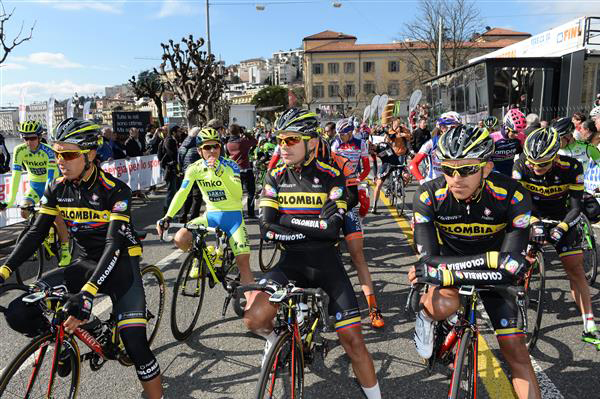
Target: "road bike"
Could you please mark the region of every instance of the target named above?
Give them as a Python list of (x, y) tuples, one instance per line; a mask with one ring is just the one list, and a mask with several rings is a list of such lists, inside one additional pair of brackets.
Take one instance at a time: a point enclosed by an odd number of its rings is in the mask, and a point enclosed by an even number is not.
[[(479, 299), (478, 292), (487, 291), (503, 292), (515, 299), (519, 309), (517, 327), (523, 328), (525, 316), (526, 291), (522, 287), (509, 285), (477, 286), (468, 285), (457, 287), (460, 295), (461, 305), (456, 314), (456, 318), (454, 322), (447, 320), (436, 323), (434, 327), (434, 340), (433, 353), (427, 362), (427, 370), (432, 373), (436, 364), (440, 364), (447, 367), (452, 367), (448, 397), (450, 399), (475, 399), (477, 395), (478, 353), (478, 339), (480, 333), (477, 324), (477, 315)], [(421, 283), (411, 288), (407, 302), (407, 306), (415, 312), (419, 312), (419, 292)]]
[(384, 190), (385, 195), (389, 200), (392, 206), (396, 208), (398, 215), (402, 215), (404, 210), (406, 197), (405, 186), (406, 185), (403, 171), (406, 169), (406, 165), (390, 165), (391, 171), (386, 183)]
[[(187, 339), (193, 331), (201, 311), (207, 283), (211, 289), (220, 284), (226, 292), (226, 296), (222, 310), (222, 316), (225, 316), (228, 307), (233, 298), (234, 310), (238, 317), (243, 317), (244, 308), (237, 295), (235, 290), (239, 283), (239, 273), (232, 250), (226, 233), (218, 228), (213, 228), (191, 223), (171, 223), (168, 228), (185, 228), (192, 233), (192, 248), (180, 267), (173, 289), (170, 320), (172, 334), (176, 339), (181, 341)], [(208, 233), (214, 233), (217, 239), (217, 247), (207, 245), (206, 240)], [(163, 236), (163, 240), (168, 241), (168, 238)]]
[(237, 289), (239, 297), (249, 291), (261, 291), (269, 294), (269, 302), (278, 305), (275, 328), (278, 338), (265, 355), (255, 394), (255, 398), (281, 398), (302, 399), (304, 395), (304, 367), (312, 363), (319, 353), (324, 359), (328, 352), (329, 344), (320, 333), (331, 331), (327, 311), (329, 298), (321, 288), (313, 289), (307, 289), (296, 287), (292, 281), (284, 286), (271, 281), (264, 281), (260, 283), (242, 286)]
[(584, 259), (584, 271), (588, 282), (591, 287), (594, 283), (598, 273), (598, 249), (595, 234), (592, 223), (584, 213), (582, 213), (577, 227), (579, 230), (581, 239), (581, 243)]
[[(21, 299), (30, 306), (40, 306), (47, 320), (47, 330), (31, 340), (7, 366), (0, 377), (0, 395), (3, 399), (36, 397), (73, 399), (77, 397), (80, 380), (81, 362), (88, 361), (92, 371), (97, 371), (109, 360), (116, 360), (124, 366), (129, 366), (133, 364), (126, 352), (117, 329), (117, 319), (113, 313), (105, 320), (101, 320), (95, 316), (90, 322), (76, 329), (73, 335), (66, 333), (63, 324), (67, 317), (62, 308), (70, 296), (63, 285), (40, 290), (36, 287), (26, 286), (18, 284), (6, 284), (0, 288), (0, 294), (12, 290), (29, 293)], [(147, 336), (150, 346), (154, 340), (162, 319), (165, 297), (165, 287), (162, 272), (155, 266), (146, 266), (141, 271), (146, 301)], [(90, 350), (84, 353), (80, 351), (78, 341)]]

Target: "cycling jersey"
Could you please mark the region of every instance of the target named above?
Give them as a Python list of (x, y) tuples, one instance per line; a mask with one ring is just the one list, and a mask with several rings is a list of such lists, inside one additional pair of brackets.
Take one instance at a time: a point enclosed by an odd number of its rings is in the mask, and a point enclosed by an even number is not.
[[(505, 264), (498, 264), (498, 252), (519, 253), (524, 252), (528, 243), (531, 208), (531, 201), (527, 191), (515, 181), (499, 173), (492, 173), (483, 181), (483, 185), (476, 197), (468, 202), (456, 200), (449, 189), (444, 178), (440, 177), (422, 184), (416, 192), (413, 211), (415, 244), (423, 262), (443, 271), (445, 278), (449, 278), (453, 284), (458, 284), (462, 281), (468, 284), (478, 283), (487, 285), (511, 283), (514, 278), (509, 271), (519, 265), (511, 260)], [(485, 307), (489, 315), (498, 338), (503, 338), (522, 335), (523, 331), (518, 328), (518, 309), (513, 298), (508, 297), (503, 293), (491, 290), (479, 293)]]
[(50, 183), (54, 179), (56, 172), (56, 160), (54, 152), (51, 147), (46, 144), (40, 142), (36, 151), (30, 151), (26, 143), (21, 144), (15, 147), (13, 154), (12, 175), (10, 189), (9, 200), (7, 204), (10, 208), (14, 203), (20, 181), (22, 172), (26, 170), (28, 173), (28, 177), (30, 184), (30, 190), (24, 197), (31, 198), (36, 204), (44, 193), (46, 182)]
[(600, 163), (600, 150), (596, 147), (584, 141), (574, 140), (565, 147), (560, 149), (558, 153), (561, 155), (567, 156), (575, 159), (579, 161), (583, 166), (584, 174), (586, 173), (590, 165), (596, 165)]
[(565, 231), (576, 224), (579, 218), (584, 185), (583, 176), (583, 168), (580, 162), (570, 157), (558, 155), (549, 171), (542, 176), (537, 176), (527, 164), (524, 158), (518, 160), (514, 166), (512, 177), (517, 180), (532, 194), (533, 216), (539, 219), (545, 218), (563, 221)]
[(511, 176), (515, 157), (518, 154), (522, 153), (523, 145), (525, 138), (523, 133), (518, 134), (517, 138), (510, 138), (504, 135), (500, 130), (491, 134), (491, 136), (494, 142), (494, 151), (491, 157), (491, 161), (494, 162), (494, 170), (507, 176)]
[[(419, 181), (423, 180), (428, 181), (432, 180), (442, 175), (440, 162), (436, 154), (437, 143), (439, 139), (439, 134), (423, 144), (416, 155), (411, 162), (409, 168), (415, 178)], [(424, 176), (420, 173), (419, 166), (423, 159), (427, 159), (427, 174)]]
[(367, 146), (365, 141), (352, 137), (348, 142), (344, 143), (340, 138), (336, 138), (331, 145), (331, 151), (332, 157), (336, 164), (338, 169), (342, 171), (346, 178), (346, 186), (356, 186), (369, 175), (370, 167)]

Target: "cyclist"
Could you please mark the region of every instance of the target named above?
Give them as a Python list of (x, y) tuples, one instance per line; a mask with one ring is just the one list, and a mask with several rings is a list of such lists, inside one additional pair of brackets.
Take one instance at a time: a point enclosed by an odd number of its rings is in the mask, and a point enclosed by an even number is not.
[(353, 126), (350, 119), (340, 119), (336, 125), (337, 136), (332, 143), (331, 148), (332, 156), (339, 169), (346, 176), (346, 187), (348, 195), (348, 210), (345, 214), (343, 229), (345, 240), (353, 262), (357, 270), (358, 276), (368, 307), (372, 327), (379, 328), (384, 328), (384, 320), (378, 308), (371, 277), (364, 255), (363, 246), (364, 238), (359, 213), (359, 195), (358, 184), (368, 176), (370, 170), (369, 159), (366, 142), (353, 135)]
[[(55, 218), (60, 214), (66, 222), (75, 241), (83, 250), (83, 255), (69, 266), (51, 271), (35, 284), (41, 288), (63, 285), (74, 294), (63, 307), (69, 316), (64, 324), (67, 332), (72, 333), (83, 323), (91, 318), (93, 301), (98, 292), (110, 295), (118, 324), (118, 330), (128, 355), (133, 363), (146, 395), (150, 398), (161, 398), (162, 391), (159, 365), (147, 342), (146, 327), (146, 306), (139, 264), (142, 250), (131, 223), (131, 190), (126, 184), (101, 170), (96, 160), (96, 150), (98, 146), (101, 127), (88, 121), (72, 118), (60, 122), (55, 131), (53, 148), (58, 158), (58, 166), (63, 175), (48, 186), (41, 200), (40, 214), (31, 229), (17, 245), (0, 270), (0, 283), (6, 280), (15, 269), (28, 259), (42, 242)], [(11, 302), (5, 315), (9, 326), (16, 331), (32, 336), (48, 327), (40, 308), (25, 305), (20, 297)], [(59, 362), (59, 375), (66, 376), (70, 371), (70, 362)]]
[(570, 119), (572, 118), (564, 117), (553, 122), (551, 126), (556, 130), (560, 138), (560, 147), (558, 154), (573, 158), (579, 161), (583, 167), (585, 176), (589, 166), (597, 165), (600, 161), (600, 150), (591, 144), (583, 140), (577, 140), (572, 136), (575, 129), (574, 125)]
[[(559, 135), (554, 128), (539, 128), (531, 133), (525, 141), (524, 152), (525, 157), (516, 162), (513, 171), (513, 178), (517, 180), (532, 194), (533, 210), (531, 221), (532, 229), (532, 240), (540, 243), (547, 242), (555, 247), (570, 282), (572, 295), (582, 314), (584, 329), (582, 335), (582, 341), (596, 345), (600, 344), (600, 333), (595, 324), (591, 303), (589, 287), (584, 273), (581, 240), (577, 226), (580, 220), (580, 215), (583, 210), (581, 201), (583, 194), (583, 166), (576, 159), (558, 154), (560, 143)], [(543, 218), (561, 221), (548, 229), (546, 224), (542, 222)]]
[[(371, 211), (374, 214), (378, 214), (377, 205), (381, 189), (384, 183), (391, 171), (391, 166), (402, 166), (406, 165), (406, 158), (408, 151), (408, 144), (411, 138), (411, 134), (408, 129), (400, 124), (400, 119), (396, 118), (392, 121), (392, 128), (385, 131), (384, 144), (388, 144), (393, 153), (382, 156), (382, 164), (376, 179), (373, 207)], [(386, 146), (379, 145), (377, 150), (378, 156), (384, 151), (380, 151)]]
[[(420, 185), (414, 197), (414, 239), (420, 258), (417, 266), (411, 267), (408, 277), (411, 283), (430, 283), (438, 286), (428, 291), (421, 299), (423, 309), (418, 313), (415, 325), (415, 343), (420, 356), (427, 359), (433, 354), (433, 320), (451, 319), (461, 304), (456, 286), (467, 285), (513, 284), (521, 275), (528, 264), (524, 256), (528, 239), (531, 204), (529, 195), (517, 182), (499, 173), (492, 173), (493, 164), (489, 161), (495, 147), (487, 129), (456, 126), (441, 137), (436, 151), (444, 176)], [(513, 386), (520, 399), (541, 397), (535, 374), (530, 361), (523, 332), (517, 327), (518, 309), (515, 298), (505, 297), (500, 291), (485, 291), (479, 293), (496, 333), (500, 348), (512, 371)]]
[[(9, 199), (7, 203), (0, 202), (0, 210), (12, 207), (15, 201), (23, 170), (28, 172), (30, 190), (23, 197), (31, 199), (34, 203), (38, 204), (44, 193), (45, 187), (54, 180), (56, 169), (56, 160), (55, 155), (51, 147), (41, 142), (42, 135), (45, 130), (39, 121), (27, 121), (19, 124), (18, 131), (24, 142), (14, 148)], [(65, 267), (71, 262), (71, 256), (68, 231), (62, 218), (58, 216), (55, 223), (61, 244), (59, 267)], [(27, 218), (28, 212), (22, 211), (20, 216)]]
[[(240, 169), (236, 162), (221, 155), (223, 148), (218, 132), (212, 128), (202, 128), (197, 137), (197, 145), (201, 158), (187, 168), (183, 182), (169, 206), (165, 216), (157, 222), (158, 234), (162, 236), (163, 232), (183, 205), (194, 184), (199, 186), (206, 204), (206, 212), (198, 218), (194, 219), (189, 223), (219, 228), (227, 233), (236, 262), (240, 272), (241, 282), (245, 284), (253, 282), (252, 274), (250, 270), (250, 251), (245, 224), (243, 219), (242, 190), (240, 178)], [(189, 251), (192, 245), (192, 233), (185, 228), (181, 228), (175, 235), (175, 243), (182, 251)], [(198, 274), (198, 265), (194, 265), (190, 272), (190, 277), (196, 278)]]
[[(266, 239), (278, 242), (283, 246), (281, 257), (277, 265), (267, 273), (265, 277), (284, 285), (291, 279), (304, 288), (320, 287), (329, 295), (329, 313), (335, 317), (337, 334), (353, 365), (353, 369), (368, 399), (381, 398), (372, 360), (366, 347), (361, 331), (361, 319), (357, 301), (350, 280), (338, 255), (335, 246), (343, 220), (343, 214), (347, 207), (344, 177), (337, 169), (315, 158), (315, 153), (319, 140), (317, 131), (318, 123), (316, 114), (305, 110), (293, 108), (283, 113), (275, 124), (282, 157), (285, 164), (270, 171), (266, 179), (266, 184), (261, 195), (260, 208), (261, 235)], [(265, 355), (278, 337), (272, 328), (277, 309), (269, 301), (269, 296), (261, 292), (254, 292), (249, 299), (244, 318), (247, 327), (266, 338)]]
[(522, 148), (525, 138), (524, 131), (527, 125), (525, 116), (520, 110), (515, 108), (508, 111), (503, 120), (503, 124), (498, 132), (494, 132), (488, 129), (494, 142), (495, 146), (491, 159), (494, 164), (494, 171), (501, 173), (507, 176), (511, 176), (515, 157), (522, 152)]
[[(437, 129), (434, 129), (432, 136), (434, 136), (423, 144), (409, 165), (409, 169), (420, 185), (427, 181), (434, 179), (442, 174), (436, 152), (438, 142), (440, 137), (451, 128), (460, 125), (460, 116), (455, 111), (450, 111), (441, 115), (437, 122)], [(427, 175), (424, 177), (419, 169), (420, 164), (425, 158), (428, 166)]]

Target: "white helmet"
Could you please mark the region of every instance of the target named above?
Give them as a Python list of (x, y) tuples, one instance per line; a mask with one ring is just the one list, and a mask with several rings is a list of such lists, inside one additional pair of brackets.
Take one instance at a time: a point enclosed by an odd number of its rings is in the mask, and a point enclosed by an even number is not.
[(595, 119), (596, 117), (600, 116), (600, 106), (596, 106), (591, 110), (589, 115), (591, 119)]

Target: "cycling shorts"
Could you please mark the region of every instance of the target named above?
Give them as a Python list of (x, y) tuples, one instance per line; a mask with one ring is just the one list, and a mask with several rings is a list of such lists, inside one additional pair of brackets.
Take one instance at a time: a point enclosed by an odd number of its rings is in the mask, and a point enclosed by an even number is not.
[(519, 310), (515, 298), (504, 291), (480, 291), (479, 295), (488, 314), (498, 340), (506, 339), (513, 337), (524, 336), (523, 330), (518, 327), (518, 318)]
[(352, 285), (343, 265), (340, 257), (335, 247), (331, 246), (317, 251), (283, 251), (280, 260), (270, 271), (266, 273), (265, 277), (278, 283), (284, 285), (293, 280), (297, 286), (305, 288), (322, 288), (327, 294), (329, 298), (329, 314), (335, 317), (335, 331), (361, 326), (361, 318), (357, 300)]
[(24, 198), (28, 198), (32, 200), (36, 204), (38, 204), (40, 200), (43, 196), (45, 190), (46, 182), (40, 182), (30, 181), (29, 184), (30, 187), (28, 191), (24, 194)]
[(190, 223), (202, 225), (208, 227), (217, 227), (226, 232), (229, 238), (229, 243), (235, 257), (241, 254), (250, 254), (250, 248), (248, 240), (248, 236), (244, 220), (242, 210), (238, 211), (207, 211), (201, 216), (192, 220)]
[(361, 239), (364, 237), (361, 223), (359, 215), (359, 206), (356, 206), (344, 214), (344, 223), (342, 228), (344, 235), (346, 241), (350, 241), (356, 239)]
[(378, 172), (377, 177), (377, 178), (385, 180), (390, 173), (392, 169), (391, 166), (405, 166), (406, 160), (406, 156), (398, 156), (398, 162), (391, 163), (387, 162), (382, 164), (381, 167)]

